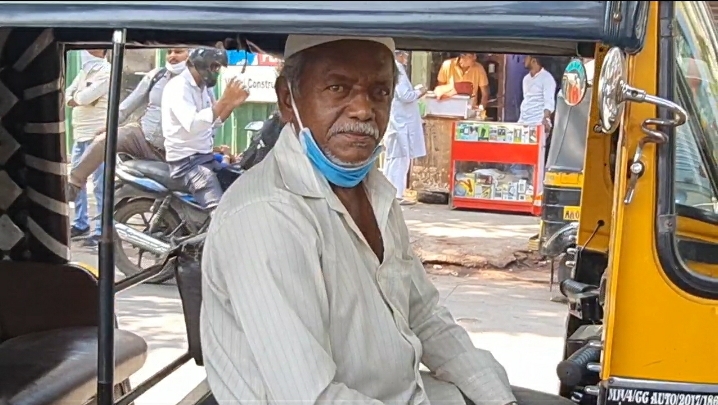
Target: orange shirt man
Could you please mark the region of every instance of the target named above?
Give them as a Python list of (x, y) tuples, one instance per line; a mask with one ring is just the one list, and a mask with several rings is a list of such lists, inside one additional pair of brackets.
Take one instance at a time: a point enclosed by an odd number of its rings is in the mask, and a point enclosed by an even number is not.
[[(474, 106), (482, 105), (485, 108), (488, 102), (489, 92), (489, 84), (487, 75), (485, 70), (481, 64), (477, 62), (476, 54), (470, 53), (463, 53), (458, 58), (454, 58), (444, 61), (439, 71), (437, 79), (439, 86), (452, 85), (455, 91), (450, 93), (442, 92), (447, 95), (460, 94), (472, 96), (472, 102)], [(481, 95), (479, 103), (478, 101), (479, 89)]]

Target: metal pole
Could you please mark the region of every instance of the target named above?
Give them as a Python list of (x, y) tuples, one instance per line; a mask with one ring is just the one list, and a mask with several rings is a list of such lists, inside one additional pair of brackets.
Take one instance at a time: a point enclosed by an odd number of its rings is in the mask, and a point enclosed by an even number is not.
[(102, 231), (99, 246), (99, 308), (97, 405), (113, 405), (114, 401), (113, 393), (114, 371), (114, 330), (115, 326), (114, 295), (114, 278), (115, 274), (114, 257), (114, 226), (113, 218), (116, 153), (120, 97), (124, 51), (126, 39), (126, 30), (120, 29), (114, 31), (112, 38), (112, 53), (110, 86), (108, 97), (107, 126), (105, 153), (105, 159), (103, 199), (101, 218)]

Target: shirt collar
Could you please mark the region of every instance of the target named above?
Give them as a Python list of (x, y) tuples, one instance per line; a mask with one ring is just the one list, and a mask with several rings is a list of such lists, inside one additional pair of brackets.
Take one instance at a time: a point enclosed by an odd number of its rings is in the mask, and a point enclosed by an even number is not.
[[(326, 178), (314, 168), (305, 153), (291, 125), (287, 123), (282, 130), (273, 150), (281, 178), (288, 191), (304, 197), (326, 199), (332, 209), (339, 212), (346, 213), (346, 209), (333, 192)], [(386, 178), (378, 169), (374, 168), (369, 173), (367, 177), (363, 182), (368, 196), (377, 216), (380, 225), (385, 224), (389, 209), (395, 198), (396, 190)]]
[(185, 69), (178, 75), (184, 78), (190, 85), (191, 86), (195, 88), (200, 89), (200, 88), (197, 84), (189, 69)]

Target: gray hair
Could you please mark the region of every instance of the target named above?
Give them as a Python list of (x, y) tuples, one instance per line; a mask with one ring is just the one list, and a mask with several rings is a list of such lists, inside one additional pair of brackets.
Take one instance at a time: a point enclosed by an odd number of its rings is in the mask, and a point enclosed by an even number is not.
[[(291, 88), (292, 93), (296, 96), (299, 92), (299, 81), (307, 62), (307, 53), (302, 51), (295, 54), (284, 60), (283, 66), (280, 75), (286, 79)], [(392, 63), (394, 78), (394, 84), (398, 83), (399, 71), (395, 63)]]

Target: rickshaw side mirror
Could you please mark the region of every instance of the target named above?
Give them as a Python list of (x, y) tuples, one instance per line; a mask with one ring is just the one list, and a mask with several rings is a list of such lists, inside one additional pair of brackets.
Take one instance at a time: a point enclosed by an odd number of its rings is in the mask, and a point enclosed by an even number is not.
[(673, 118), (648, 118), (641, 124), (641, 129), (645, 136), (639, 140), (629, 167), (630, 176), (623, 204), (628, 204), (632, 201), (638, 180), (645, 171), (645, 166), (642, 161), (642, 150), (647, 143), (663, 144), (668, 141), (668, 135), (655, 128), (662, 127), (676, 127), (684, 124), (687, 119), (687, 113), (682, 107), (671, 101), (648, 94), (643, 90), (632, 87), (627, 82), (627, 71), (625, 55), (619, 48), (613, 47), (607, 52), (602, 65), (598, 83), (598, 103), (601, 131), (607, 134), (611, 134), (617, 129), (623, 114), (625, 102), (647, 103), (667, 109), (673, 113)]
[(670, 120), (650, 120), (651, 122), (644, 122), (643, 131), (648, 135), (652, 135), (654, 130), (646, 129), (646, 125), (654, 126), (658, 125), (679, 126), (686, 122), (687, 115), (684, 109), (677, 104), (668, 100), (648, 94), (643, 90), (632, 87), (627, 82), (627, 71), (625, 55), (620, 48), (614, 47), (607, 52), (604, 60), (598, 82), (598, 102), (601, 130), (605, 133), (609, 134), (615, 131), (621, 119), (626, 101), (651, 104), (668, 109), (674, 113), (674, 118)]
[(575, 106), (581, 103), (585, 96), (588, 86), (588, 79), (586, 69), (581, 58), (574, 58), (568, 64), (563, 74), (561, 86), (561, 90), (565, 103), (569, 106)]

